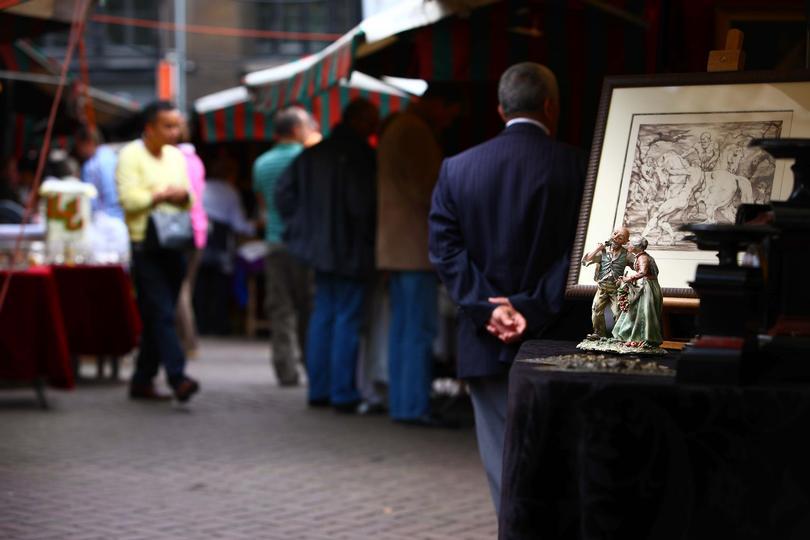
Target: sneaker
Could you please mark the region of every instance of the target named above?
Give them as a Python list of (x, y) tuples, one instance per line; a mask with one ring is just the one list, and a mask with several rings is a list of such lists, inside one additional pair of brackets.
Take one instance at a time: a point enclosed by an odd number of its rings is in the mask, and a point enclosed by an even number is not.
[(174, 395), (178, 402), (183, 403), (187, 402), (193, 395), (199, 391), (199, 383), (193, 379), (186, 377), (176, 385), (173, 387)]
[(356, 407), (356, 413), (360, 415), (380, 415), (385, 414), (387, 410), (384, 404), (380, 403), (372, 403), (367, 401), (363, 401)]

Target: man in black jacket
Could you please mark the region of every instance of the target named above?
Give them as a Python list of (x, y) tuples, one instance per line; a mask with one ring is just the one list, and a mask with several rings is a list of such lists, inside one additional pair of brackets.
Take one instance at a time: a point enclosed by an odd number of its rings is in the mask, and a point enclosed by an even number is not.
[(331, 405), (341, 412), (354, 412), (359, 401), (355, 378), (362, 313), (368, 281), (374, 270), (376, 215), (376, 163), (374, 151), (368, 144), (367, 138), (376, 131), (379, 120), (377, 108), (366, 100), (359, 99), (350, 103), (343, 113), (342, 121), (325, 141), (304, 151), (288, 169), (276, 188), (276, 204), (285, 225), (283, 237), (290, 253), (306, 263), (315, 271), (316, 292), (314, 309), (308, 331), (306, 358), (309, 383), (309, 403), (313, 406)]

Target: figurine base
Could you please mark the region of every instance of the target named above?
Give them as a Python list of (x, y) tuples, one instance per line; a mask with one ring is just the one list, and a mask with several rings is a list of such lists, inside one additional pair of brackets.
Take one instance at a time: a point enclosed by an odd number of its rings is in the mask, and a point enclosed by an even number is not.
[(625, 341), (614, 338), (588, 336), (577, 345), (577, 349), (588, 351), (601, 352), (623, 355), (651, 355), (662, 356), (667, 354), (666, 350), (658, 346), (651, 346), (644, 342), (632, 345)]

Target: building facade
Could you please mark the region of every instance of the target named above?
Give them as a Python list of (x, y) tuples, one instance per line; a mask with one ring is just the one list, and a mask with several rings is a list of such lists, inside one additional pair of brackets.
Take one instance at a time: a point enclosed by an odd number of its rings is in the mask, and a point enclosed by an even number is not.
[[(189, 106), (198, 97), (240, 84), (242, 78), (247, 72), (285, 63), (319, 51), (331, 42), (330, 35), (340, 36), (362, 20), (362, 0), (234, 0), (226, 2), (219, 0), (100, 0), (90, 15), (85, 34), (85, 43), (90, 82), (94, 86), (143, 103), (156, 99), (157, 65), (160, 60), (171, 58), (175, 50), (174, 9), (177, 2), (186, 1), (186, 102)], [(65, 56), (68, 35), (64, 32), (41, 36), (37, 42), (45, 54), (58, 61)], [(250, 30), (311, 34), (320, 34), (311, 39), (306, 36), (279, 37), (269, 32), (264, 35), (252, 35)], [(73, 72), (79, 72), (78, 53), (72, 67)], [(240, 36), (231, 30), (248, 30)]]

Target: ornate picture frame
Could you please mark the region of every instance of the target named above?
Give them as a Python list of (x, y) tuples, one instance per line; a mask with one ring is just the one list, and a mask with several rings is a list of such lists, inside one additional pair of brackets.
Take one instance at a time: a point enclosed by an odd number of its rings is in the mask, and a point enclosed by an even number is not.
[(742, 202), (764, 202), (787, 199), (793, 183), (789, 163), (774, 160), (762, 150), (747, 147), (750, 139), (765, 137), (810, 137), (810, 70), (779, 72), (734, 72), (608, 77), (603, 85), (566, 290), (568, 296), (592, 295), (596, 291), (592, 268), (582, 267), (581, 257), (609, 237), (614, 228), (627, 225), (633, 235), (643, 235), (649, 242), (648, 252), (655, 258), (660, 269), (659, 282), (666, 297), (695, 297), (689, 285), (698, 264), (717, 262), (714, 253), (698, 251), (677, 229), (681, 224), (692, 222), (733, 222), (735, 209)]

